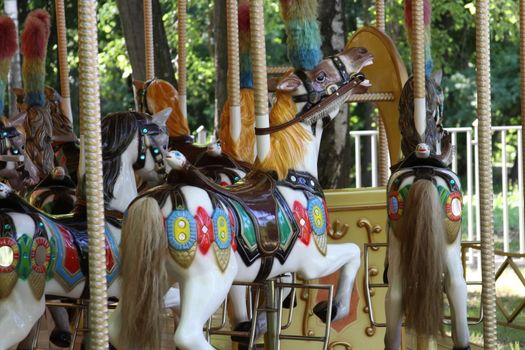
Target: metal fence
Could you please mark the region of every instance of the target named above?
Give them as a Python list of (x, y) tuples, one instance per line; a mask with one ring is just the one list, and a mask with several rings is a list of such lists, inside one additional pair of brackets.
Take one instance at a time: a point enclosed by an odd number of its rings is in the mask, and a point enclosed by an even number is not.
[[(501, 209), (501, 220), (496, 220), (494, 227), (498, 240), (502, 242), (502, 250), (506, 252), (516, 252), (525, 253), (525, 229), (523, 207), (524, 203), (523, 184), (523, 166), (522, 133), (521, 126), (492, 126), (493, 140), (494, 197), (497, 204), (498, 217)], [(452, 135), (452, 142), (458, 152), (454, 158), (451, 166), (453, 171), (461, 174), (465, 208), (464, 217), (466, 223), (467, 241), (480, 240), (480, 214), (476, 196), (479, 192), (478, 143), (477, 121), (471, 127), (446, 128)], [(353, 174), (355, 187), (377, 186), (378, 171), (377, 130), (350, 131), (355, 156), (355, 166)], [(513, 201), (510, 201), (509, 170), (517, 170), (515, 177), (512, 194)], [(517, 217), (509, 212), (511, 208), (518, 211)], [(472, 261), (474, 253), (470, 253), (469, 260)], [(370, 152), (364, 152), (366, 146)], [(515, 230), (511, 230), (511, 225)]]

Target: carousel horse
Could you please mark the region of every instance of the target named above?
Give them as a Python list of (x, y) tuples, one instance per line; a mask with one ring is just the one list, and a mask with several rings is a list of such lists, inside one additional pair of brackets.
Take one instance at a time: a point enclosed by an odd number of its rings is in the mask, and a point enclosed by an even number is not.
[(22, 125), (25, 119), (25, 115), (19, 115), (9, 120), (6, 118), (0, 118), (0, 179), (4, 179), (8, 181), (11, 187), (18, 191), (23, 191), (28, 186), (35, 185), (38, 181), (38, 170), (27, 155), (25, 150), (26, 138), (24, 133), (20, 131)]
[(401, 340), (401, 330), (403, 315), (407, 327), (425, 340), (438, 335), (443, 317), (443, 288), (448, 298), (451, 309), (454, 350), (470, 350), (467, 320), (467, 287), (463, 274), (460, 245), (461, 241), (462, 197), (459, 177), (448, 168), (453, 154), (450, 137), (442, 127), (442, 108), (443, 98), (439, 85), (441, 77), (426, 79), (426, 128), (423, 141), (416, 130), (413, 115), (413, 78), (409, 79), (403, 89), (400, 101), (400, 126), (404, 159), (395, 165), (387, 186), (388, 196), (388, 266), (387, 274), (389, 287), (385, 303), (387, 328), (385, 338), (385, 349), (390, 350), (399, 349)]
[[(44, 312), (45, 295), (49, 295), (79, 298), (85, 295), (87, 272), (87, 242), (85, 212), (80, 203), (74, 215), (60, 218), (54, 217), (37, 210), (16, 194), (8, 186), (1, 184), (0, 190), (0, 327), (3, 333), (0, 339), (0, 350), (6, 350), (23, 339)], [(119, 269), (120, 220), (123, 212), (137, 194), (134, 171), (153, 173), (159, 180), (163, 179), (164, 170), (163, 157), (168, 145), (168, 137), (164, 131), (164, 125), (167, 115), (151, 117), (137, 112), (125, 112), (108, 115), (102, 121), (103, 163), (104, 173), (104, 196), (106, 200), (106, 240), (108, 296), (119, 296), (120, 283), (117, 277)]]
[[(253, 171), (235, 185), (224, 188), (214, 183), (187, 161), (170, 173), (167, 184), (152, 189), (141, 196), (129, 206), (123, 225), (121, 249), (122, 261), (121, 270), (123, 293), (117, 308), (111, 317), (110, 336), (112, 344), (119, 349), (140, 349), (159, 348), (159, 314), (162, 299), (172, 281), (180, 282), (181, 316), (174, 338), (176, 346), (181, 349), (213, 349), (202, 334), (203, 325), (226, 297), (234, 280), (247, 282), (260, 281), (290, 272), (300, 273), (305, 279), (316, 279), (342, 269), (333, 310), (328, 310), (326, 301), (316, 306), (316, 312), (324, 321), (331, 312), (332, 319), (341, 319), (349, 313), (351, 292), (360, 262), (360, 249), (354, 244), (327, 244), (327, 210), (322, 190), (316, 178), (317, 153), (323, 126), (336, 116), (340, 106), (354, 90), (365, 91), (367, 83), (359, 72), (361, 68), (372, 63), (372, 57), (365, 48), (353, 48), (323, 61), (311, 71), (301, 71), (286, 77), (279, 85), (276, 102), (270, 116), (270, 128), (258, 132), (275, 132), (271, 137), (272, 148), (266, 160), (258, 163), (259, 170)], [(280, 149), (277, 145), (287, 145), (287, 150)], [(140, 288), (144, 283), (151, 288)]]
[[(79, 140), (74, 132), (72, 123), (67, 116), (63, 113), (61, 102), (62, 98), (58, 92), (50, 86), (46, 86), (44, 90), (46, 102), (49, 107), (52, 123), (52, 146), (54, 154), (54, 162), (55, 166), (59, 166), (65, 169), (72, 180), (76, 183), (77, 179), (77, 172), (79, 160)], [(20, 113), (27, 112), (29, 106), (24, 102), (25, 96), (25, 91), (21, 88), (13, 88), (12, 90), (15, 94), (17, 98), (17, 108)]]
[[(243, 176), (251, 169), (251, 164), (241, 161), (237, 161), (228, 155), (221, 151), (221, 145), (217, 143), (213, 143), (205, 147), (192, 144), (194, 139), (190, 136), (187, 121), (180, 111), (177, 91), (169, 82), (159, 79), (153, 79), (146, 82), (134, 80), (133, 83), (137, 92), (137, 104), (140, 111), (147, 113), (154, 113), (164, 108), (169, 107), (173, 109), (167, 124), (170, 137), (170, 149), (176, 149), (185, 155), (190, 162), (197, 166), (210, 177), (223, 184), (231, 184)], [(252, 129), (247, 131), (252, 134), (255, 137)], [(251, 125), (253, 128), (253, 121)]]

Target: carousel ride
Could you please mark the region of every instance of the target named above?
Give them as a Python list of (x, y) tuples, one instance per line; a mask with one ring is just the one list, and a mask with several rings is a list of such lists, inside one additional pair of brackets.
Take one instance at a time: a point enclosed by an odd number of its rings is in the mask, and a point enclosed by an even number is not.
[[(250, 24), (253, 91), (240, 94), (238, 33), (247, 27), (237, 25), (238, 1), (228, 1), (229, 69), (229, 96), (222, 154), (212, 147), (215, 157), (205, 157), (206, 149), (192, 145), (188, 135), (184, 78), (178, 92), (167, 85), (158, 90), (170, 103), (158, 102), (154, 89), (164, 84), (154, 80), (150, 1), (145, 1), (147, 82), (136, 82), (140, 112), (113, 113), (100, 120), (96, 51), (96, 3), (79, 0), (79, 38), (82, 152), (77, 205), (73, 214), (62, 218), (40, 212), (7, 185), (0, 187), (1, 221), (1, 276), (0, 323), (6, 332), (0, 339), (0, 349), (7, 349), (21, 341), (44, 313), (45, 295), (84, 298), (89, 290), (90, 348), (106, 349), (109, 339), (119, 349), (160, 349), (160, 313), (170, 297), (180, 305), (180, 320), (173, 339), (179, 349), (212, 349), (208, 336), (222, 332), (208, 327), (206, 338), (201, 329), (230, 292), (235, 322), (249, 323), (249, 349), (253, 347), (258, 312), (266, 312), (267, 325), (266, 348), (317, 348), (321, 340), (324, 349), (379, 348), (397, 349), (408, 344), (413, 335), (401, 333), (401, 317), (405, 314), (407, 327), (416, 331), (418, 349), (436, 347), (441, 319), (442, 286), (435, 287), (431, 296), (426, 295), (427, 277), (439, 285), (444, 274), (445, 290), (453, 308), (453, 340), (455, 349), (469, 349), (466, 319), (466, 289), (460, 258), (461, 191), (458, 177), (447, 168), (449, 139), (442, 132), (441, 97), (433, 76), (425, 78), (423, 1), (412, 1), (413, 24), (414, 77), (409, 80), (395, 47), (384, 31), (383, 6), (378, 0), (378, 28), (363, 28), (355, 33), (342, 53), (323, 60), (313, 54), (309, 63), (290, 57), (295, 69), (276, 84), (276, 99), (269, 111), (262, 0), (249, 1)], [(318, 152), (323, 126), (336, 116), (345, 101), (376, 101), (382, 119), (392, 164), (397, 164), (387, 185), (388, 203), (384, 202), (385, 189), (323, 191), (316, 180)], [(33, 123), (22, 129), (23, 119), (38, 118), (53, 126), (49, 111), (58, 110), (70, 118), (70, 107), (54, 95), (44, 93), (44, 86), (39, 84), (25, 86), (26, 104), (19, 109), (26, 115), (7, 119), (2, 123), (2, 161), (21, 187), (31, 186), (51, 175), (52, 180), (65, 174), (48, 166), (29, 144)], [(495, 340), (494, 275), (491, 254), (490, 222), (485, 222), (483, 241), (484, 278), (485, 347), (491, 349)], [(281, 328), (283, 292), (285, 285), (300, 291), (295, 315), (303, 313), (303, 321)], [(479, 84), (480, 140), (490, 133), (490, 86)], [(265, 307), (253, 301), (253, 310), (247, 310), (245, 284), (266, 292)], [(33, 14), (35, 36), (49, 36), (48, 18), (41, 11)], [(488, 17), (486, 3), (478, 2), (479, 37), (487, 40)], [(487, 81), (488, 52), (480, 39), (478, 56), (483, 82)], [(276, 283), (275, 277), (288, 272), (298, 273), (304, 283)], [(121, 299), (108, 327), (107, 296)], [(330, 224), (329, 214), (339, 222), (356, 222), (355, 233)], [(384, 306), (386, 314), (386, 335), (383, 346), (382, 325), (373, 318)], [(235, 140), (253, 140), (252, 152), (241, 155), (239, 149)], [(138, 196), (136, 175), (152, 186), (164, 182)], [(371, 282), (384, 263), (388, 270), (385, 284)], [(382, 247), (387, 238), (381, 226), (388, 216), (388, 259)], [(79, 244), (73, 269), (67, 262), (73, 244)], [(226, 178), (219, 174), (225, 163), (236, 172)], [(490, 185), (490, 161), (480, 164)], [(422, 264), (407, 264), (405, 260), (421, 256)], [(48, 139), (54, 138), (53, 128), (44, 128)], [(290, 152), (283, 152), (277, 145), (289, 144)], [(253, 109), (240, 104), (253, 98)], [(435, 262), (429, 261), (428, 250), (435, 251)], [(185, 12), (185, 1), (179, 1), (179, 11)], [(27, 52), (41, 59), (45, 52)], [(330, 286), (338, 282), (334, 298)], [(486, 211), (491, 202), (481, 198)], [(424, 244), (437, 244), (441, 248), (431, 249)], [(284, 11), (295, 2), (283, 2)], [(173, 108), (150, 117), (164, 107)], [(76, 136), (64, 141), (76, 143)], [(304, 11), (307, 19), (315, 14)]]

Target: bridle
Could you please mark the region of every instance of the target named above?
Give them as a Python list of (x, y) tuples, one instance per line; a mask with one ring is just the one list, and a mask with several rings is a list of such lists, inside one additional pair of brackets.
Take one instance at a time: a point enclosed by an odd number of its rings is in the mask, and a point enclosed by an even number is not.
[[(17, 137), (21, 135), (19, 131), (14, 127), (8, 127), (0, 126), (0, 142), (4, 149), (5, 153), (0, 155), (0, 171), (6, 168), (8, 162), (15, 162), (15, 168), (19, 169), (18, 168), (23, 165), (24, 157), (21, 153), (20, 149), (14, 145), (14, 144), (10, 139)], [(10, 152), (12, 154), (7, 154)]]
[(361, 73), (355, 73), (349, 74), (345, 68), (344, 64), (338, 56), (329, 57), (340, 74), (341, 80), (335, 83), (329, 85), (325, 88), (321, 90), (316, 89), (313, 81), (309, 78), (304, 70), (296, 70), (294, 73), (302, 82), (306, 90), (306, 94), (296, 95), (292, 97), (293, 101), (297, 103), (302, 102), (306, 102), (301, 110), (293, 119), (278, 125), (265, 128), (255, 128), (255, 135), (267, 135), (284, 129), (296, 123), (304, 121), (316, 114), (337, 99), (347, 93), (365, 80), (365, 76)]
[(165, 169), (162, 152), (158, 144), (153, 136), (159, 135), (164, 132), (156, 123), (149, 123), (145, 120), (138, 120), (139, 127), (138, 130), (139, 137), (138, 148), (138, 156), (137, 160), (133, 165), (134, 170), (139, 170), (144, 168), (148, 150), (153, 157), (155, 164), (155, 171), (160, 175), (165, 175)]
[(137, 92), (138, 98), (138, 110), (144, 113), (152, 114), (149, 109), (147, 103), (147, 90), (149, 86), (156, 78), (154, 78), (144, 82), (143, 88), (142, 88)]

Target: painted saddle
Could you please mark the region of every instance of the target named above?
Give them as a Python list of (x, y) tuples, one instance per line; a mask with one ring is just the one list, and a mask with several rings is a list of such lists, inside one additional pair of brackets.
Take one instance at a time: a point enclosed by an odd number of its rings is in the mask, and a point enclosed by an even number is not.
[[(57, 280), (65, 291), (69, 292), (88, 278), (88, 248), (87, 225), (85, 208), (78, 206), (76, 214), (59, 216), (50, 216), (38, 210), (30, 205), (18, 195), (12, 193), (5, 198), (0, 199), (0, 247), (9, 245), (14, 253), (12, 263), (6, 267), (0, 267), (0, 298), (9, 294), (19, 278), (23, 280), (28, 280), (34, 295), (36, 299), (40, 299), (44, 292), (45, 282), (53, 278)], [(118, 246), (109, 229), (108, 222), (115, 226), (120, 228), (121, 220), (116, 214), (105, 224), (107, 283), (111, 284), (116, 278), (119, 268), (119, 257)], [(31, 237), (23, 233), (17, 232), (11, 214), (13, 212), (26, 214), (31, 217), (35, 225), (35, 235)], [(88, 288), (84, 289), (83, 295), (87, 296)]]
[[(166, 222), (171, 255), (181, 266), (189, 266), (193, 260), (197, 246), (204, 255), (212, 244), (214, 246), (219, 266), (226, 266), (229, 259), (230, 246), (239, 253), (244, 263), (249, 266), (260, 257), (262, 263), (256, 281), (264, 280), (270, 272), (275, 258), (283, 264), (297, 239), (308, 245), (312, 236), (321, 252), (326, 255), (328, 215), (326, 205), (321, 187), (317, 180), (309, 174), (301, 172), (290, 172), (285, 180), (279, 181), (266, 172), (254, 171), (230, 186), (222, 187), (211, 180), (196, 167), (187, 162), (182, 170), (173, 170), (168, 177), (168, 184), (150, 190), (143, 195), (156, 199), (160, 206), (164, 208), (167, 198), (171, 199), (173, 210), (167, 218)], [(210, 216), (202, 207), (198, 207), (195, 217), (190, 214), (181, 187), (188, 185), (198, 187), (206, 191), (212, 201), (213, 211)], [(307, 209), (296, 200), (291, 208), (276, 186), (282, 186), (302, 191), (307, 199)], [(191, 237), (187, 240), (178, 241), (182, 237)], [(217, 255), (221, 248), (223, 256)]]

